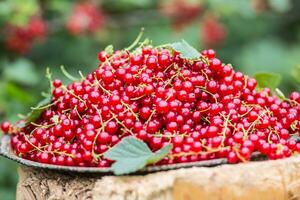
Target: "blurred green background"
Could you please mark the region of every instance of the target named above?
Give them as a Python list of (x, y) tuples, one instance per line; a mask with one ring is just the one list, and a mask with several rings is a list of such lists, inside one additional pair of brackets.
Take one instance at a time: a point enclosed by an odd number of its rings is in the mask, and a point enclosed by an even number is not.
[[(294, 0), (135, 0), (70, 1), (66, 0), (1, 0), (0, 6), (0, 121), (7, 120), (16, 121), (18, 114), (27, 113), (32, 106), (41, 99), (41, 91), (45, 90), (47, 86), (44, 76), (46, 67), (50, 67), (55, 76), (67, 82), (60, 72), (59, 66), (64, 65), (71, 74), (78, 75), (78, 69), (86, 73), (97, 66), (97, 53), (107, 45), (113, 44), (115, 49), (127, 47), (134, 39), (140, 31), (141, 27), (145, 27), (145, 37), (149, 37), (156, 44), (172, 42), (184, 39), (197, 49), (212, 48), (216, 49), (218, 55), (225, 63), (232, 63), (235, 69), (251, 75), (257, 72), (275, 72), (284, 76), (280, 89), (286, 93), (300, 89), (300, 1)], [(15, 199), (15, 187), (17, 180), (16, 164), (0, 157), (0, 198), (6, 200)]]

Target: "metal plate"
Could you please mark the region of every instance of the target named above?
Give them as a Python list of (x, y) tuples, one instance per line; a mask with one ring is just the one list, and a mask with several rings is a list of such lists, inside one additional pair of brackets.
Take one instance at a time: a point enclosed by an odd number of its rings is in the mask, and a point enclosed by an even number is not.
[[(9, 159), (17, 162), (23, 165), (36, 168), (53, 170), (58, 171), (67, 172), (90, 173), (102, 174), (103, 175), (113, 174), (113, 171), (109, 168), (87, 167), (79, 167), (61, 166), (36, 162), (24, 159), (19, 157), (14, 154), (11, 148), (10, 141), (10, 135), (4, 135), (0, 141), (0, 155)], [(145, 168), (134, 174), (145, 174), (153, 172), (171, 170), (180, 168), (199, 167), (214, 167), (223, 164), (227, 163), (227, 159), (214, 159), (212, 160), (202, 161), (185, 163), (173, 164), (169, 165), (151, 166)], [(262, 160), (260, 155), (255, 154), (251, 157), (255, 160)]]

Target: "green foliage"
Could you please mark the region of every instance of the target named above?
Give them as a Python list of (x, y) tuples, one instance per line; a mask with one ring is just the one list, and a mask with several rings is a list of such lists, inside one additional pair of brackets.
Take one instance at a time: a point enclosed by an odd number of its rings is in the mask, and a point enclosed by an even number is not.
[(40, 117), (43, 112), (48, 106), (51, 100), (51, 97), (45, 97), (43, 100), (38, 103), (36, 107), (31, 108), (32, 110), (26, 117), (26, 123), (29, 124), (32, 122), (33, 122)]
[(278, 12), (285, 12), (289, 10), (289, 8), (290, 10), (292, 5), (290, 0), (270, 0), (268, 1), (271, 7), (272, 8)]
[(29, 85), (34, 85), (38, 83), (39, 79), (39, 74), (36, 72), (34, 67), (35, 67), (33, 63), (26, 59), (21, 58), (11, 63), (9, 63), (5, 62), (4, 65), (6, 66), (3, 72), (3, 75), (6, 80), (13, 81), (20, 84)]
[(149, 148), (146, 143), (133, 137), (127, 137), (120, 140), (122, 141), (107, 151), (104, 155), (108, 159), (116, 161), (112, 166), (113, 171), (116, 175), (120, 175), (135, 172), (143, 168), (149, 164), (153, 164), (159, 161), (168, 154), (172, 147), (171, 143), (158, 151), (154, 153)]
[(104, 51), (108, 54), (111, 55), (114, 51), (113, 45), (107, 45), (109, 46), (105, 47)]
[(269, 73), (262, 72), (254, 74), (254, 77), (257, 81), (258, 88), (261, 89), (266, 88), (266, 87), (271, 89), (273, 91), (277, 88), (280, 83), (281, 79), (282, 79), (280, 75), (280, 74), (273, 73)]
[(5, 158), (0, 157), (0, 193), (1, 199), (6, 200), (13, 200), (15, 199), (15, 195), (17, 179), (18, 179), (16, 171), (17, 165), (16, 163)]
[(6, 95), (10, 97), (19, 101), (19, 102), (28, 103), (32, 103), (34, 101), (34, 97), (30, 95), (30, 94), (14, 83), (12, 82), (7, 82), (4, 87), (5, 89)]
[(237, 52), (234, 58), (233, 66), (244, 72), (245, 74), (252, 75), (258, 72), (270, 72), (280, 74), (282, 77), (282, 81), (280, 87), (285, 93), (296, 89), (293, 87), (295, 81), (291, 78), (291, 72), (292, 68), (300, 62), (300, 58), (299, 56), (300, 52), (300, 48), (290, 47), (288, 46), (281, 41), (273, 38), (274, 39), (265, 39), (247, 43), (243, 49)]
[(241, 15), (245, 17), (254, 17), (255, 15), (254, 11), (251, 7), (250, 5), (251, 1), (247, 0), (237, 0), (239, 1), (233, 0), (225, 0), (227, 1), (221, 0), (206, 0), (211, 9), (215, 10), (218, 13), (223, 14), (221, 15), (231, 16), (235, 14), (237, 14)]
[(172, 43), (171, 46), (174, 50), (180, 53), (182, 58), (189, 59), (195, 59), (199, 58), (201, 54), (195, 49), (191, 46), (184, 40), (183, 40), (180, 42)]
[(13, 24), (19, 26), (24, 26), (28, 21), (29, 17), (30, 17), (35, 13), (37, 12), (38, 8), (37, 0), (5, 0), (0, 2), (0, 17), (5, 19), (9, 21), (10, 24)]
[(102, 2), (102, 6), (107, 10), (111, 12), (126, 12), (131, 11), (137, 9), (145, 9), (154, 6), (157, 0), (118, 0), (103, 0)]
[(46, 71), (46, 75), (45, 77), (49, 80), (49, 84), (50, 86), (48, 90), (48, 92), (45, 92), (43, 93), (44, 99), (41, 100), (35, 107), (31, 107), (31, 112), (27, 114), (26, 119), (26, 123), (27, 125), (39, 118), (43, 111), (51, 105), (52, 93), (53, 88), (52, 81), (52, 74), (49, 69), (48, 67)]
[(298, 84), (300, 84), (300, 65), (298, 65), (294, 67), (291, 72), (291, 75)]

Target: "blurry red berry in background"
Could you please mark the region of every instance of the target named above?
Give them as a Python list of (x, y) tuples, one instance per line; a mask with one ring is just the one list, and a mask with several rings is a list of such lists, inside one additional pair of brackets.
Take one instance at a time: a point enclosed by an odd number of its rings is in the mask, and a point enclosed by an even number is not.
[(251, 0), (251, 6), (254, 11), (258, 13), (261, 13), (269, 9), (269, 4), (268, 0)]
[(30, 49), (34, 41), (40, 39), (44, 38), (47, 32), (47, 25), (45, 21), (41, 18), (37, 16), (35, 16), (30, 18), (27, 24), (23, 26), (19, 26), (8, 24), (6, 27), (6, 32), (5, 45), (7, 49), (14, 52), (18, 54), (23, 54), (27, 53)]
[(27, 32), (27, 31), (24, 30), (16, 27), (9, 27), (8, 30), (7, 38), (5, 40), (5, 45), (7, 49), (14, 52), (18, 54), (25, 54), (30, 49), (31, 45), (31, 39)]
[(176, 30), (180, 30), (181, 29), (200, 15), (202, 10), (202, 5), (201, 1), (195, 0), (164, 0), (160, 1), (160, 11), (165, 15), (171, 18), (173, 28)]
[(32, 17), (30, 21), (29, 22), (28, 27), (28, 31), (32, 37), (37, 38), (43, 38), (46, 34), (47, 30), (47, 26), (46, 22), (42, 19), (38, 17)]
[(86, 3), (80, 3), (74, 6), (73, 12), (68, 21), (66, 25), (67, 28), (71, 35), (78, 35), (85, 32), (91, 32), (91, 33), (96, 31), (103, 26), (104, 21), (104, 17), (102, 12), (101, 10), (97, 8), (97, 6), (89, 2), (84, 2)]
[(215, 47), (223, 43), (226, 38), (227, 34), (227, 31), (225, 26), (219, 21), (218, 17), (213, 14), (208, 14), (208, 15), (204, 17), (202, 22), (201, 25), (201, 41), (202, 41), (205, 48), (210, 48)]

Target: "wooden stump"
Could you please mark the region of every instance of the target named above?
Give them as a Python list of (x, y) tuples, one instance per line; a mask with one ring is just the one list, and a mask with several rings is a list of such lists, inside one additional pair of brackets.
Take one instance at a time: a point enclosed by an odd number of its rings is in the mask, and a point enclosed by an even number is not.
[(199, 200), (203, 199), (207, 200), (222, 199), (230, 200), (245, 199), (258, 200), (262, 199), (267, 200), (287, 199), (292, 200), (300, 199), (300, 157), (295, 157), (282, 160), (255, 162), (245, 164), (231, 165), (224, 165), (212, 168), (193, 168), (154, 173), (142, 176), (121, 176), (123, 177), (109, 176), (101, 177), (97, 175), (91, 175), (81, 174), (81, 175), (61, 173), (51, 171), (21, 167), (19, 169), (19, 173), (20, 179), (17, 188), (17, 200), (61, 200), (65, 199), (72, 200), (83, 200), (87, 199), (106, 200)]

